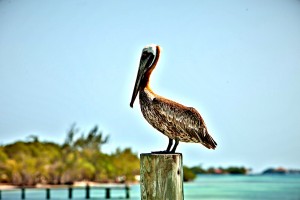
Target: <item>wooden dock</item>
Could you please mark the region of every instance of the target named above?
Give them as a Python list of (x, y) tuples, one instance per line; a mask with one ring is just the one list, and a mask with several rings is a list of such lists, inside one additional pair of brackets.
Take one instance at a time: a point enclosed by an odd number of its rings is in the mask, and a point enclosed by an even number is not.
[(91, 197), (91, 190), (105, 190), (105, 199), (111, 199), (111, 193), (115, 190), (123, 190), (125, 191), (124, 196), (123, 198), (128, 199), (130, 198), (130, 188), (128, 185), (120, 186), (91, 186), (87, 185), (84, 187), (66, 187), (52, 188), (46, 187), (48, 188), (27, 188), (23, 187), (15, 189), (5, 190), (0, 191), (0, 200), (2, 199), (2, 197), (3, 191), (8, 192), (12, 191), (13, 190), (20, 190), (21, 192), (20, 200), (21, 199), (26, 199), (26, 189), (32, 189), (41, 190), (45, 190), (45, 195), (46, 199), (51, 199), (51, 190), (65, 189), (68, 190), (68, 197), (65, 197), (70, 199), (75, 198), (73, 194), (74, 190), (85, 190), (85, 198), (87, 199), (94, 198), (96, 197)]

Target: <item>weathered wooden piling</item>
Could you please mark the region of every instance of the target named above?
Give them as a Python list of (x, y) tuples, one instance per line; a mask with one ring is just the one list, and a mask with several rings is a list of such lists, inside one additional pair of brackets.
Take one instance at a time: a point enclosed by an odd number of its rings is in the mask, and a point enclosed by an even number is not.
[(105, 191), (106, 189), (106, 193), (105, 197), (106, 199), (110, 199), (110, 188), (106, 188)]
[(141, 200), (184, 200), (183, 189), (183, 177), (182, 158), (182, 154), (175, 153), (173, 154), (163, 154), (148, 153), (140, 155), (141, 168), (140, 172), (141, 176)]
[(72, 198), (73, 194), (72, 196), (73, 189), (74, 188), (70, 187), (68, 189), (68, 195), (69, 199), (73, 199)]
[(46, 188), (46, 199), (50, 199), (50, 188)]
[(86, 199), (89, 199), (90, 197), (90, 187), (88, 183), (86, 186)]
[(128, 199), (130, 198), (130, 192), (129, 191), (130, 189), (128, 185), (126, 185), (125, 188), (125, 198)]
[(25, 188), (23, 186), (21, 189), (21, 199), (25, 199)]

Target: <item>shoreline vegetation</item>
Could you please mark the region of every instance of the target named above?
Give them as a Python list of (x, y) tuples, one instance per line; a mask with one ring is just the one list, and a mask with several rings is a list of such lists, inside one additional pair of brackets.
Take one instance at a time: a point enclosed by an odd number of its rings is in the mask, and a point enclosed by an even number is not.
[(298, 169), (286, 169), (282, 167), (274, 168), (269, 168), (260, 173), (256, 174), (252, 174), (252, 170), (244, 167), (238, 167), (232, 166), (227, 168), (219, 167), (217, 168), (211, 167), (207, 169), (202, 168), (201, 165), (199, 166), (195, 166), (190, 168), (186, 166), (184, 166), (184, 181), (193, 181), (196, 177), (196, 176), (200, 174), (221, 175), (279, 175), (296, 174), (300, 175), (300, 170)]
[(195, 166), (190, 168), (186, 166), (184, 166), (184, 181), (188, 182), (189, 181), (193, 181), (196, 177), (196, 176), (201, 174), (218, 175), (279, 175), (296, 174), (300, 174), (300, 170), (298, 169), (286, 169), (282, 167), (274, 168), (269, 168), (260, 173), (256, 174), (252, 174), (251, 171), (253, 170), (243, 167), (238, 167), (232, 166), (227, 168), (219, 167), (218, 168), (210, 167), (206, 169), (202, 168), (201, 165), (199, 166)]
[(193, 181), (196, 177), (197, 175), (202, 174), (212, 174), (216, 175), (227, 174), (244, 175), (248, 174), (249, 171), (251, 171), (251, 169), (248, 169), (244, 167), (231, 167), (225, 168), (219, 167), (217, 168), (211, 167), (207, 169), (205, 169), (200, 166), (195, 166), (190, 168), (186, 166), (185, 165), (183, 169), (184, 171), (184, 181)]
[[(65, 141), (63, 144), (45, 141), (40, 141), (36, 135), (29, 136), (26, 141), (17, 141), (13, 143), (5, 145), (0, 145), (0, 190), (12, 189), (20, 187), (34, 187), (39, 188), (68, 186), (81, 187), (87, 184), (91, 186), (98, 186), (111, 185), (116, 186), (122, 184), (135, 184), (139, 182), (140, 162), (138, 155), (129, 148), (122, 149), (118, 148), (112, 153), (108, 154), (101, 151), (101, 147), (109, 141), (109, 137), (98, 130), (98, 126), (94, 126), (87, 134), (83, 133), (78, 136), (80, 130), (73, 124), (67, 133)], [(251, 173), (251, 170), (244, 167), (232, 167), (224, 168), (220, 167), (216, 168), (212, 167), (205, 169), (200, 166), (191, 167), (183, 166), (184, 177), (184, 181), (193, 181), (198, 174), (236, 174), (245, 175)], [(300, 174), (300, 170), (287, 170), (283, 168), (271, 168), (264, 171), (262, 174)]]
[(93, 127), (87, 134), (82, 133), (78, 137), (79, 129), (72, 125), (63, 144), (58, 144), (53, 142), (39, 141), (38, 136), (31, 136), (25, 141), (17, 141), (11, 144), (3, 145), (0, 146), (0, 183), (10, 185), (32, 187), (38, 184), (47, 185), (72, 185), (77, 182), (84, 181), (88, 181), (98, 183), (122, 183), (135, 181), (135, 176), (139, 174), (139, 159), (137, 153), (132, 152), (131, 148), (122, 149), (118, 148), (113, 152), (108, 154), (101, 151), (101, 147), (108, 142), (109, 137), (98, 130), (97, 126)]

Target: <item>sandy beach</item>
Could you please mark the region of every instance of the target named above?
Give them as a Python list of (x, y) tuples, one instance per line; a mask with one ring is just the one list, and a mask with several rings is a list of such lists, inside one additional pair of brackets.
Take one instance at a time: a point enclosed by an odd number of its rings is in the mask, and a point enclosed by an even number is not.
[(17, 188), (16, 186), (7, 184), (0, 184), (0, 190), (7, 190)]

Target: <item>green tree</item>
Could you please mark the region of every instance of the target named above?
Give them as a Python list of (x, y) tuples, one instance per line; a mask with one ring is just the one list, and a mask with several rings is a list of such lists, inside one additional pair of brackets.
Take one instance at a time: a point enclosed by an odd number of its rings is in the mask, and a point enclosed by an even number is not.
[(207, 173), (210, 174), (215, 174), (215, 168), (214, 167), (210, 167), (207, 169)]
[(201, 165), (197, 166), (195, 166), (191, 168), (190, 169), (194, 172), (192, 173), (199, 174), (205, 174), (208, 172), (204, 169), (203, 169)]
[(104, 135), (101, 130), (100, 132), (97, 126), (93, 127), (88, 133), (77, 137), (79, 130), (74, 123), (67, 133), (65, 141), (62, 145), (50, 142), (46, 142), (40, 141), (38, 137), (34, 135), (29, 136), (25, 141), (18, 141), (8, 145), (0, 146), (0, 181), (14, 184), (15, 185), (34, 185), (38, 183), (53, 184), (71, 184), (75, 181), (89, 180), (92, 181), (114, 181), (121, 177), (128, 181), (134, 180), (134, 176), (139, 173), (139, 157), (128, 148), (123, 150), (117, 149), (113, 154), (106, 154), (101, 151), (101, 147), (108, 142), (109, 137)]
[(246, 174), (247, 173), (247, 169), (243, 167), (230, 167), (225, 170), (230, 174)]
[(131, 148), (125, 148), (124, 150), (120, 150), (119, 147), (113, 155), (112, 153), (113, 159), (113, 164), (115, 173), (115, 177), (120, 177), (124, 176), (125, 180), (129, 181), (133, 181), (135, 175), (139, 174), (140, 169), (140, 165), (138, 156), (132, 152)]
[(183, 166), (183, 179), (185, 182), (194, 180), (196, 178), (196, 174), (188, 167), (187, 166)]
[(102, 145), (107, 143), (109, 138), (109, 136), (104, 136), (102, 132), (103, 131), (98, 131), (98, 126), (96, 126), (90, 130), (86, 137), (85, 137), (83, 133), (74, 143), (74, 146), (79, 150), (85, 150), (87, 149), (91, 151), (101, 151), (101, 147)]

